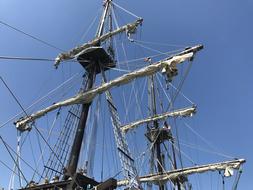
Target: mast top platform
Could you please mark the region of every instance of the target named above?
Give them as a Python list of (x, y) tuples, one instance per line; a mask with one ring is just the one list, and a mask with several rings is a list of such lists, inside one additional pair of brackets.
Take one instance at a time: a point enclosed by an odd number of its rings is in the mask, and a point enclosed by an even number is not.
[[(100, 73), (101, 71), (100, 67), (101, 68), (105, 71), (111, 68), (114, 68), (116, 65), (112, 58), (111, 57), (102, 47), (98, 46), (95, 46), (88, 48), (81, 52), (79, 54), (77, 57), (77, 61), (89, 72), (90, 69), (95, 67), (95, 70), (96, 74)], [(99, 66), (101, 65), (102, 67)]]

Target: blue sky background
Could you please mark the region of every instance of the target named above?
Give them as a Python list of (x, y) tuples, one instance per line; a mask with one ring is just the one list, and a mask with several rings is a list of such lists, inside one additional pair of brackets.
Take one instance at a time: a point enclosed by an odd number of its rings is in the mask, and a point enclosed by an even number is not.
[[(236, 0), (158, 0), (152, 1), (116, 0), (117, 3), (145, 19), (142, 29), (142, 40), (171, 44), (184, 45), (204, 44), (205, 49), (199, 53), (183, 88), (183, 92), (198, 105), (198, 112), (194, 119), (196, 130), (203, 136), (225, 152), (236, 157), (247, 159), (240, 182), (239, 189), (250, 189), (253, 172), (252, 135), (252, 119), (253, 95), (252, 84), (253, 80), (252, 51), (252, 41), (253, 28), (252, 24), (253, 12), (253, 2), (249, 0), (240, 1)], [(0, 0), (0, 20), (10, 24), (65, 50), (70, 49), (88, 38), (82, 39), (83, 34), (101, 6), (101, 0), (80, 0), (72, 1), (62, 0), (24, 1), (12, 0), (8, 1)], [(70, 66), (66, 64), (55, 72), (51, 62), (10, 61), (0, 60), (0, 74), (6, 81), (25, 107), (66, 79), (81, 68), (74, 65)], [(0, 24), (0, 55), (53, 58), (60, 52), (12, 30)], [(17, 105), (4, 86), (0, 83), (0, 123), (3, 123), (20, 110)], [(11, 141), (16, 135), (11, 123), (4, 128), (0, 130), (1, 134)], [(0, 184), (6, 187), (6, 175), (0, 168)], [(3, 149), (0, 150), (2, 160), (7, 159)]]

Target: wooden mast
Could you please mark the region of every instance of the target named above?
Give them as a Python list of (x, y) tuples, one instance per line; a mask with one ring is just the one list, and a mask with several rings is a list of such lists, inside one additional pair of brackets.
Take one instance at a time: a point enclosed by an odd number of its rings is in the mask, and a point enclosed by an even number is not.
[[(73, 176), (76, 172), (78, 164), (80, 153), (86, 125), (88, 115), (90, 106), (92, 102), (91, 102), (87, 104), (82, 104), (82, 108), (81, 115), (78, 126), (76, 132), (74, 140), (69, 157), (68, 163), (66, 167), (66, 171), (64, 175), (64, 179), (66, 179), (71, 176)], [(90, 90), (92, 88), (97, 72), (97, 63), (93, 61), (89, 63), (91, 66), (88, 70), (87, 68), (88, 74), (88, 78), (86, 88), (84, 88), (84, 91)], [(98, 29), (98, 34), (97, 32), (96, 37), (100, 37), (101, 36), (103, 32), (106, 15), (107, 15), (111, 0), (107, 0), (105, 6)]]
[[(80, 153), (82, 143), (87, 120), (89, 110), (91, 103), (87, 103), (89, 104), (82, 104), (82, 109), (80, 118), (73, 143), (69, 157), (67, 167), (66, 165), (64, 176), (65, 181), (68, 177), (73, 176), (76, 172), (77, 167)], [(96, 69), (92, 69), (89, 73), (88, 76), (86, 89), (85, 87), (84, 90), (87, 90), (92, 88), (95, 78), (96, 75), (95, 70)]]

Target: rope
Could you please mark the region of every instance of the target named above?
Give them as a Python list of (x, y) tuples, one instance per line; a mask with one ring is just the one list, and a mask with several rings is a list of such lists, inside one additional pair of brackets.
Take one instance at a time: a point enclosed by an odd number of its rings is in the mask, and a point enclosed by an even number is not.
[(188, 102), (194, 105), (194, 102), (189, 99), (184, 93), (183, 94), (181, 90), (180, 90), (171, 83), (169, 83), (170, 86), (174, 88), (178, 93), (179, 91), (179, 94), (183, 96)]
[[(178, 147), (174, 144), (173, 146), (177, 149), (178, 153), (179, 152), (187, 158), (192, 164), (197, 165), (196, 162), (193, 161), (190, 157), (191, 156), (189, 156), (184, 152), (182, 150), (180, 151)], [(168, 142), (172, 144), (170, 141)]]
[(120, 9), (124, 11), (129, 14), (138, 19), (139, 17), (140, 19), (140, 17), (129, 11), (117, 4), (115, 2), (111, 1), (111, 3)]
[(7, 26), (7, 27), (12, 29), (18, 32), (31, 38), (41, 43), (50, 47), (59, 51), (61, 51), (65, 52), (66, 51), (62, 49), (57, 47), (54, 45), (52, 45), (52, 44), (45, 41), (39, 38), (25, 32), (24, 31), (17, 28), (5, 22), (1, 21), (0, 20), (0, 24)]
[(119, 27), (118, 21), (117, 21), (115, 12), (113, 7), (112, 6), (111, 13), (112, 11), (112, 16), (114, 20), (117, 30)]
[(221, 156), (223, 156), (223, 157), (231, 159), (233, 157), (231, 157), (219, 152), (207, 150), (208, 149), (201, 148), (192, 144), (184, 143), (180, 142), (180, 146), (181, 145), (194, 149), (205, 152), (210, 153)]
[[(55, 126), (56, 121), (60, 113), (60, 109), (62, 108), (59, 108), (59, 109), (50, 128), (49, 131), (47, 139), (48, 143), (50, 141), (48, 140), (52, 137), (51, 136), (53, 129)], [(43, 156), (46, 146), (44, 143), (43, 149), (37, 163), (36, 164), (36, 171), (38, 171), (39, 165), (40, 162)], [(32, 181), (34, 178), (36, 173), (34, 171), (34, 173), (32, 177)]]
[[(1, 125), (0, 128), (4, 127), (7, 124), (15, 119), (15, 118), (29, 110), (29, 109), (43, 100), (53, 93), (57, 90), (64, 86), (65, 85), (70, 81), (72, 80), (82, 73), (83, 72), (78, 72), (80, 73), (77, 73), (65, 81), (54, 89), (50, 91), (45, 95), (41, 97), (41, 98), (37, 100), (25, 109), (14, 116)], [(0, 78), (2, 79), (1, 75)]]
[(97, 12), (91, 23), (88, 27), (84, 34), (82, 36), (80, 41), (81, 41), (86, 37), (92, 26), (93, 26), (99, 15), (98, 13), (103, 9), (100, 8)]
[[(1, 160), (0, 159), (0, 163), (4, 166), (14, 174), (18, 176), (20, 175), (16, 172), (14, 171), (16, 170), (11, 169), (10, 166), (9, 166), (4, 162)], [(21, 178), (23, 178), (24, 179), (22, 175)]]
[[(188, 128), (197, 136), (205, 143), (210, 147), (215, 150), (216, 150), (218, 149), (214, 146), (207, 140), (197, 132), (191, 127), (190, 126), (190, 125), (185, 122), (184, 123), (187, 128)], [(223, 154), (224, 157), (230, 158), (234, 158), (234, 157), (221, 153), (219, 154)]]
[[(22, 175), (28, 185), (28, 181), (25, 177), (22, 171), (21, 170), (19, 165), (14, 158), (10, 151), (10, 147), (9, 146), (4, 140), (0, 134), (0, 139), (3, 143), (12, 160), (18, 169), (20, 174)], [(14, 153), (16, 152), (11, 149)]]
[(240, 167), (236, 175), (236, 178), (233, 184), (232, 190), (237, 190), (238, 185), (240, 178), (242, 174), (242, 168)]
[[(133, 91), (135, 98), (135, 99), (137, 106), (140, 116), (144, 117), (144, 114), (141, 108), (140, 104), (140, 100), (137, 93), (135, 89), (135, 86), (136, 82), (134, 81), (135, 82), (131, 83)], [(123, 43), (122, 42), (122, 47), (123, 51), (126, 61), (127, 68), (129, 69), (128, 63), (126, 57), (127, 59), (127, 56), (125, 48)], [(128, 116), (128, 112), (127, 111), (126, 117)], [(143, 88), (143, 92), (145, 90), (144, 86)], [(129, 106), (130, 108), (130, 103)], [(126, 121), (126, 118), (125, 119)]]
[(54, 59), (44, 58), (40, 58), (26, 57), (22, 57), (8, 56), (0, 56), (0, 59), (11, 60), (15, 60), (30, 61), (53, 61), (51, 62), (55, 61)]
[(188, 46), (186, 45), (181, 45), (169, 44), (163, 43), (153, 42), (147, 41), (137, 40), (133, 40), (140, 43), (155, 45), (165, 46), (172, 47), (176, 47), (183, 48)]

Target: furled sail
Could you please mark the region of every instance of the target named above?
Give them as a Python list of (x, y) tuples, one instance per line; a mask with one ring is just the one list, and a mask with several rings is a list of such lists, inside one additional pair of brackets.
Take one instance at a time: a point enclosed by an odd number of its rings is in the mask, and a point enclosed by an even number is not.
[(67, 106), (75, 104), (84, 104), (89, 103), (99, 94), (101, 94), (110, 89), (114, 87), (120, 86), (129, 83), (134, 80), (138, 78), (149, 76), (154, 74), (165, 69), (170, 73), (170, 65), (178, 64), (187, 60), (192, 60), (196, 52), (202, 49), (204, 47), (201, 45), (196, 45), (181, 52), (173, 56), (167, 58), (158, 62), (154, 63), (142, 68), (126, 74), (119, 77), (115, 79), (105, 83), (92, 89), (82, 93), (80, 93), (73, 97), (56, 103), (31, 115), (20, 119), (15, 123), (17, 128), (22, 131), (27, 130), (29, 127), (26, 125), (41, 117), (47, 113), (56, 109), (60, 107)]
[(56, 58), (55, 61), (55, 67), (57, 68), (61, 61), (63, 61), (75, 58), (76, 57), (81, 54), (82, 54), (82, 51), (93, 46), (95, 46), (100, 45), (98, 44), (105, 41), (109, 38), (120, 33), (124, 32), (124, 31), (128, 33), (129, 34), (134, 32), (138, 26), (139, 25), (142, 23), (143, 19), (139, 18), (134, 22), (123, 26), (115, 30), (102, 35), (89, 42), (84, 44), (81, 46), (74, 48), (68, 52), (59, 54)]
[[(191, 167), (180, 169), (169, 171), (166, 172), (161, 174), (157, 173), (158, 174), (152, 174), (140, 177), (139, 179), (140, 183), (151, 182), (155, 183), (160, 182), (168, 181), (170, 180), (172, 181), (180, 177), (184, 177), (189, 175), (211, 171), (223, 171), (235, 169), (239, 169), (242, 164), (246, 162), (245, 161), (244, 159), (239, 159), (237, 160), (229, 161), (211, 164), (204, 165)], [(125, 186), (128, 184), (128, 180), (121, 180), (117, 182), (118, 187), (119, 186)]]
[(196, 108), (195, 106), (193, 107), (180, 109), (169, 112), (167, 112), (150, 117), (146, 118), (145, 119), (136, 121), (126, 125), (122, 126), (121, 129), (125, 134), (128, 130), (133, 129), (137, 127), (142, 124), (156, 121), (166, 119), (168, 117), (176, 117), (180, 116), (184, 117), (191, 116), (195, 113), (196, 113)]

